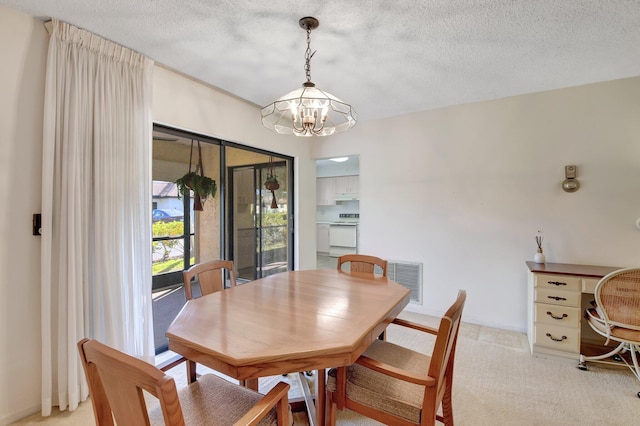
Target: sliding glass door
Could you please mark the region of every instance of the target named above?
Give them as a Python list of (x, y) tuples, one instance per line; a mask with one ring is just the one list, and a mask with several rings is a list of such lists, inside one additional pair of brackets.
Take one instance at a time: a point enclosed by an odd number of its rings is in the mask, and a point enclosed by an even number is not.
[[(185, 298), (182, 286), (182, 271), (197, 263), (215, 259), (225, 259), (234, 261), (239, 283), (245, 282), (293, 268), (292, 197), (291, 186), (292, 158), (254, 149), (208, 137), (154, 125), (153, 158), (153, 214), (152, 221), (154, 338), (157, 354), (167, 350), (166, 330), (184, 304)], [(206, 176), (216, 181), (217, 195), (205, 202), (202, 211), (194, 211), (193, 193), (179, 194), (175, 181), (190, 171), (200, 167), (200, 158)], [(264, 185), (268, 177), (276, 178), (277, 184)]]
[(290, 162), (287, 158), (256, 152), (252, 152), (236, 147), (227, 147), (225, 152), (227, 161), (229, 186), (227, 217), (229, 238), (227, 248), (228, 257), (234, 260), (239, 278), (243, 280), (251, 280), (291, 269), (293, 265), (292, 254), (292, 245), (291, 194), (290, 188), (291, 171)]
[[(268, 166), (263, 165), (257, 168), (258, 183), (262, 183), (258, 192), (257, 227), (257, 239), (256, 243), (258, 263), (257, 268), (257, 276), (262, 277), (288, 270), (289, 258), (289, 237), (291, 233), (289, 217), (288, 190), (289, 183), (286, 162), (270, 162)], [(270, 189), (269, 178), (275, 178), (276, 183), (274, 189)]]
[(166, 350), (168, 342), (164, 334), (175, 316), (185, 303), (182, 272), (197, 262), (221, 258), (221, 236), (220, 213), (221, 205), (219, 196), (206, 200), (201, 211), (194, 209), (194, 195), (192, 190), (185, 194), (180, 193), (175, 181), (191, 171), (197, 171), (219, 183), (220, 179), (220, 145), (217, 141), (197, 138), (180, 132), (155, 128), (153, 139), (153, 152), (152, 175), (153, 180), (152, 249), (154, 336), (156, 354)]

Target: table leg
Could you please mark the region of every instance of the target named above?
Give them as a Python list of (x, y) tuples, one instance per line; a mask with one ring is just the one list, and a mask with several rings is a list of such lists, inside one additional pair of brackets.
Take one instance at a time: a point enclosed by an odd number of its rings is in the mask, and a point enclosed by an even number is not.
[(196, 364), (195, 362), (190, 360), (186, 360), (187, 366), (187, 373), (188, 379), (190, 384), (195, 382), (197, 378), (196, 369)]
[(317, 376), (316, 379), (316, 417), (318, 425), (325, 426), (326, 404), (326, 369), (320, 369), (316, 371)]
[(242, 385), (248, 388), (253, 390), (258, 391), (258, 378), (252, 378), (250, 379), (246, 379)]

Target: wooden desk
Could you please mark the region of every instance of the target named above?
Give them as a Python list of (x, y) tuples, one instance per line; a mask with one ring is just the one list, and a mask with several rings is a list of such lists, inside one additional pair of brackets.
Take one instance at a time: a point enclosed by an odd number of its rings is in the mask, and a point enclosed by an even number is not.
[(409, 302), (409, 290), (386, 278), (376, 278), (330, 270), (287, 271), (187, 302), (168, 329), (169, 349), (186, 357), (229, 376), (242, 380), (302, 371), (318, 370), (316, 397), (317, 401), (316, 416), (319, 424), (324, 424), (325, 390), (324, 373), (326, 368), (349, 365), (355, 361)]
[(526, 262), (529, 272), (528, 297), (528, 338), (531, 352), (535, 355), (552, 355), (578, 360), (580, 353), (590, 353), (594, 350), (602, 354), (602, 338), (594, 333), (582, 318), (586, 306), (593, 297), (595, 286), (602, 277), (621, 268), (617, 267), (554, 263), (539, 264), (532, 262)]

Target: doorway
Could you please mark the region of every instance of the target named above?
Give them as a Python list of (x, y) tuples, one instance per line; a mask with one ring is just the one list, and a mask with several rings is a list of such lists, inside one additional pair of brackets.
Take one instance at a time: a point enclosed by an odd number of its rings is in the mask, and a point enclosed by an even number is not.
[(334, 269), (337, 264), (337, 256), (344, 254), (359, 253), (360, 228), (359, 224), (360, 218), (360, 162), (358, 154), (343, 157), (320, 159), (316, 161), (316, 237), (316, 264), (319, 269)]

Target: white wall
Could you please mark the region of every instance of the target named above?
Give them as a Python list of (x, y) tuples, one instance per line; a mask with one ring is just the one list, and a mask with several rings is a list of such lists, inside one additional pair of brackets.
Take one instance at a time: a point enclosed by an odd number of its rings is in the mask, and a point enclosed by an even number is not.
[(40, 406), (40, 256), (40, 238), (32, 235), (32, 214), (41, 211), (41, 151), (44, 77), (47, 43), (46, 29), (41, 24), (26, 16), (0, 7), (0, 52), (3, 58), (0, 64), (0, 193), (0, 269), (2, 276), (0, 283), (0, 424), (6, 423), (9, 415), (21, 416)]
[[(424, 266), (424, 306), (409, 305), (409, 310), (440, 315), (454, 298), (458, 287), (467, 289), (468, 297), (463, 320), (523, 332), (526, 328), (526, 260), (532, 260), (536, 247), (534, 238), (538, 230), (543, 230), (543, 246), (548, 262), (626, 266), (640, 265), (640, 231), (633, 226), (640, 213), (640, 77), (428, 111), (390, 119), (359, 123), (350, 131), (314, 145), (314, 158), (360, 153), (360, 195), (361, 251), (390, 259), (422, 262)], [(577, 165), (581, 189), (571, 194), (563, 192), (564, 165)]]

